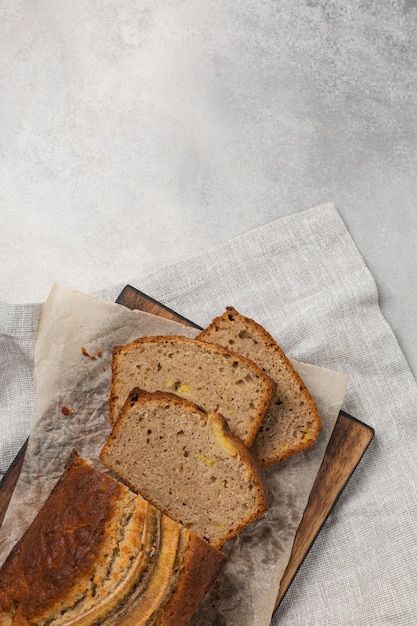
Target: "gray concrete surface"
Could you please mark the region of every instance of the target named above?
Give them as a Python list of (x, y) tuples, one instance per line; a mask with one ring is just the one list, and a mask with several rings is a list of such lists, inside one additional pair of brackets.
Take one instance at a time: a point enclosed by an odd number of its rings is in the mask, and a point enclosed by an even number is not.
[(417, 170), (417, 1), (250, 0), (244, 2), (189, 0), (98, 2), (1, 2), (0, 195), (0, 301), (23, 302), (44, 300), (54, 280), (88, 291), (140, 277), (157, 268), (204, 250), (256, 226), (324, 202), (333, 202), (377, 281), (383, 313), (394, 330), (415, 374), (417, 370), (416, 290)]

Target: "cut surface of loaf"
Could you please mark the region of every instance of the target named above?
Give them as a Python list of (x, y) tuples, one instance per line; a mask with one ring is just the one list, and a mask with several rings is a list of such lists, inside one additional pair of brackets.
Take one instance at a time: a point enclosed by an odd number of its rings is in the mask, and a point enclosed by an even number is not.
[(101, 461), (132, 488), (168, 515), (191, 530), (217, 548), (265, 512), (267, 508), (264, 485), (255, 462), (244, 444), (229, 429), (222, 415), (205, 411), (193, 403), (170, 393), (159, 392), (151, 393), (133, 389), (100, 455)]
[(247, 357), (257, 363), (277, 384), (275, 393), (251, 449), (255, 456), (262, 465), (269, 465), (289, 457), (311, 446), (315, 441), (322, 427), (321, 420), (312, 396), (282, 349), (268, 332), (255, 321), (242, 315), (232, 307), (228, 307), (223, 314), (215, 318), (209, 326), (198, 335), (198, 339), (227, 347)]
[(110, 421), (113, 425), (118, 418), (121, 409), (131, 390), (136, 387), (152, 392), (157, 390), (171, 392), (192, 401), (207, 410), (221, 413), (227, 420), (232, 431), (248, 446), (253, 442), (275, 390), (275, 383), (252, 361), (221, 346), (211, 345), (205, 342), (178, 336), (157, 336), (141, 338), (127, 345), (116, 347), (113, 353), (111, 394), (109, 404)]
[(14, 548), (0, 570), (0, 626), (31, 624), (57, 626), (76, 624), (83, 626), (98, 624), (136, 626), (161, 626), (186, 625), (224, 564), (225, 556), (169, 518), (124, 485), (96, 469), (74, 452), (67, 468), (32, 524)]

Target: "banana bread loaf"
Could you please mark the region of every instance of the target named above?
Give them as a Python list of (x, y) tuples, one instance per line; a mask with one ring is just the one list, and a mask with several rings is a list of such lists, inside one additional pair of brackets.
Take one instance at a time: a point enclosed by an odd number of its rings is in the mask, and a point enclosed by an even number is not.
[(198, 335), (197, 339), (221, 345), (241, 354), (257, 363), (277, 384), (275, 393), (251, 449), (261, 465), (269, 465), (293, 455), (311, 446), (315, 441), (321, 429), (321, 420), (314, 401), (305, 385), (282, 349), (268, 332), (260, 325), (253, 320), (240, 314), (232, 307), (228, 307), (223, 314), (215, 318), (209, 326)]
[(266, 511), (266, 490), (254, 461), (246, 447), (237, 437), (230, 432), (226, 422), (220, 414), (205, 411), (193, 403), (170, 393), (159, 392), (151, 393), (133, 390), (123, 408), (121, 414), (100, 454), (101, 461), (127, 484), (162, 511), (191, 530), (217, 548)]
[(178, 336), (157, 336), (141, 338), (127, 345), (114, 348), (113, 356), (111, 394), (109, 404), (110, 422), (114, 424), (125, 401), (133, 388), (138, 387), (147, 391), (168, 391), (192, 401), (209, 411), (219, 412), (226, 418), (232, 431), (248, 446), (254, 441), (255, 437), (275, 390), (275, 383), (256, 365), (248, 359), (220, 346), (212, 345), (205, 342)]
[(66, 470), (32, 524), (14, 548), (0, 570), (0, 626), (31, 624), (57, 626), (76, 624), (83, 626), (98, 624), (136, 626), (186, 626), (225, 561), (224, 555), (166, 516), (142, 498), (114, 479), (98, 470), (74, 453)]

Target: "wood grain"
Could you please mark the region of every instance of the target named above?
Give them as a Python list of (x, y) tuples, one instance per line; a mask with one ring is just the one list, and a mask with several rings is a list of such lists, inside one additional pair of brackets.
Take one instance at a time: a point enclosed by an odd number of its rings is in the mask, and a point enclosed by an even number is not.
[[(275, 606), (275, 611), (277, 609), (330, 512), (370, 443), (374, 435), (373, 429), (364, 423), (341, 411), (336, 422), (333, 433), (328, 445), (318, 474), (312, 489), (309, 500), (295, 538), (292, 553), (281, 583)], [(128, 285), (116, 301), (133, 309), (138, 309), (197, 328), (194, 323), (178, 315), (173, 311)]]
[(374, 436), (374, 430), (370, 427), (342, 411), (341, 410), (337, 420), (309, 498), (303, 517), (296, 534), (290, 559), (280, 585), (275, 607), (277, 609), (307, 554), (319, 533), (328, 516)]
[(0, 528), (2, 523), (15, 486), (19, 476), (27, 446), (27, 440), (22, 447), (0, 483)]
[[(333, 507), (374, 436), (374, 429), (344, 412), (340, 412), (332, 436), (330, 440), (301, 522), (296, 535), (290, 559), (281, 583), (275, 607), (277, 609)], [(140, 310), (199, 329), (197, 325), (129, 285), (122, 292), (116, 302), (132, 309)], [(3, 519), (15, 485), (20, 473), (26, 447), (25, 444), (0, 484), (0, 526)]]
[(127, 285), (120, 294), (116, 301), (118, 304), (122, 304), (133, 311), (134, 309), (143, 311), (165, 318), (169, 320), (178, 322), (196, 329), (201, 330), (203, 329), (191, 321), (180, 315), (171, 309), (163, 305), (130, 285)]

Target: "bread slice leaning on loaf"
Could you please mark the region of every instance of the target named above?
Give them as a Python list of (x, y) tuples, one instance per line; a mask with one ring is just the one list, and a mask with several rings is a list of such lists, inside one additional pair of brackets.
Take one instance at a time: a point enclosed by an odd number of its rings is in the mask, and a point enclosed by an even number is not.
[(225, 348), (180, 336), (155, 336), (141, 338), (127, 345), (116, 347), (113, 353), (111, 393), (109, 404), (110, 422), (115, 425), (121, 409), (131, 390), (135, 387), (151, 392), (159, 390), (173, 393), (192, 401), (207, 410), (221, 413), (227, 420), (232, 431), (248, 446), (253, 442), (274, 393), (276, 385), (257, 365), (248, 359)]
[(122, 484), (98, 470), (74, 453), (68, 467), (30, 527), (12, 551), (0, 570), (0, 626), (23, 624), (73, 625), (87, 626), (95, 624), (133, 626), (186, 626), (226, 561), (225, 556), (189, 531), (166, 516)]
[(269, 465), (289, 457), (311, 446), (315, 441), (323, 426), (313, 398), (299, 375), (282, 349), (268, 332), (259, 324), (250, 318), (243, 316), (232, 307), (227, 307), (225, 312), (213, 320), (210, 325), (196, 337), (200, 340), (221, 345), (241, 354), (257, 363), (277, 384), (275, 393), (251, 449), (255, 456), (262, 465)]
[(266, 489), (254, 460), (246, 447), (229, 429), (225, 420), (220, 414), (205, 411), (193, 403), (170, 393), (159, 392), (151, 393), (133, 390), (124, 406), (119, 418), (100, 454), (102, 463), (136, 491), (173, 519), (190, 529), (213, 546), (220, 548), (226, 541), (263, 514), (267, 510)]

